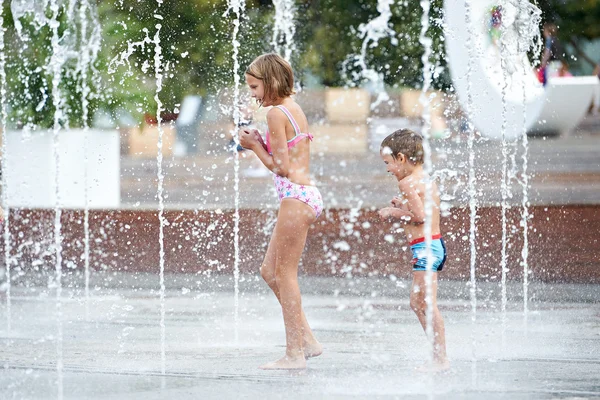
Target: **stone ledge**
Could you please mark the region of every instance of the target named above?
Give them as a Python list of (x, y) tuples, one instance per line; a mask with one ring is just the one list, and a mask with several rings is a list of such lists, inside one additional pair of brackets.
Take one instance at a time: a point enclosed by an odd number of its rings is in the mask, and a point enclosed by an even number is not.
[[(363, 210), (356, 216), (351, 215), (351, 210), (328, 209), (310, 230), (301, 268), (304, 274), (319, 276), (386, 276), (392, 274), (401, 279), (409, 279), (411, 275), (410, 256), (402, 249), (406, 244), (401, 233), (393, 233), (391, 224), (378, 222), (376, 211)], [(600, 229), (600, 206), (567, 205), (559, 207), (547, 206), (531, 207), (532, 218), (529, 229), (529, 264), (532, 281), (600, 284), (600, 247), (597, 233)], [(165, 271), (169, 273), (231, 273), (233, 266), (233, 211), (166, 211), (168, 224), (165, 228)], [(159, 273), (158, 219), (156, 211), (129, 211), (90, 211), (91, 245), (91, 267), (98, 270)], [(27, 280), (28, 274), (53, 276), (54, 272), (54, 258), (52, 253), (54, 212), (50, 210), (11, 210), (12, 255), (19, 249), (12, 271), (13, 276)], [(478, 280), (500, 283), (501, 226), (500, 222), (501, 210), (497, 206), (478, 209), (478, 241), (477, 272)], [(264, 255), (270, 234), (276, 211), (241, 210), (240, 239), (240, 268), (243, 273), (257, 272)], [(453, 208), (450, 216), (442, 220), (442, 228), (449, 253), (449, 258), (443, 273), (444, 278), (465, 281), (470, 277), (468, 233), (468, 208)], [(83, 211), (64, 210), (62, 215), (63, 249), (63, 273), (68, 274), (83, 269)], [(509, 240), (508, 255), (508, 280), (522, 280), (520, 213), (519, 209), (509, 209), (508, 214)]]

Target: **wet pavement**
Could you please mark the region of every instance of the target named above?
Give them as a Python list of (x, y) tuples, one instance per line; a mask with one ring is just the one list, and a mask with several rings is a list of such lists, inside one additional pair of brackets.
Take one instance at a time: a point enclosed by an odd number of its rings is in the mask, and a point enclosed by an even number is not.
[[(257, 275), (242, 275), (237, 320), (232, 277), (219, 275), (166, 275), (164, 344), (161, 348), (161, 310), (158, 275), (98, 273), (92, 277), (88, 301), (80, 281), (65, 281), (61, 301), (57, 304), (55, 288), (47, 288), (44, 282), (17, 282), (11, 289), (10, 331), (6, 308), (0, 316), (0, 399), (83, 399), (219, 399), (388, 398), (499, 399), (600, 398), (600, 296), (598, 286), (531, 283), (529, 287), (528, 313), (523, 314), (522, 283), (514, 282), (508, 284), (506, 312), (502, 311), (500, 284), (481, 282), (478, 287), (476, 316), (473, 312), (466, 282), (442, 281), (440, 288), (440, 308), (445, 318), (451, 372), (431, 376), (414, 370), (428, 358), (427, 341), (408, 304), (409, 282), (392, 279), (301, 277), (304, 309), (315, 333), (326, 349), (322, 356), (308, 361), (308, 369), (301, 372), (263, 371), (256, 368), (283, 355), (285, 341), (280, 308)], [(57, 359), (62, 361), (61, 374), (57, 370)]]

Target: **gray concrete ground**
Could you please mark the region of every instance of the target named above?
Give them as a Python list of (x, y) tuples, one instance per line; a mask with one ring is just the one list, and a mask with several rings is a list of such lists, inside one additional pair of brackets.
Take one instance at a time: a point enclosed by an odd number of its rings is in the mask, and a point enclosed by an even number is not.
[[(58, 399), (60, 387), (65, 399), (217, 399), (392, 398), (495, 399), (600, 398), (600, 297), (597, 285), (550, 285), (531, 283), (527, 317), (523, 314), (522, 283), (509, 283), (507, 312), (502, 311), (499, 283), (480, 282), (476, 318), (473, 322), (468, 286), (463, 282), (441, 282), (440, 306), (446, 322), (448, 350), (452, 365), (450, 372), (433, 376), (416, 372), (414, 367), (422, 364), (428, 355), (426, 338), (408, 305), (409, 282), (370, 278), (301, 278), (305, 311), (316, 334), (326, 348), (323, 356), (310, 360), (306, 372), (260, 371), (257, 367), (284, 354), (284, 330), (279, 305), (257, 276), (241, 276), (237, 324), (235, 318), (233, 284), (231, 276), (178, 275), (166, 277), (164, 360), (161, 356), (160, 304), (157, 275), (121, 275), (101, 276), (92, 276), (90, 297), (87, 303), (80, 279), (66, 280), (59, 311), (54, 289), (28, 282), (15, 283), (11, 292), (11, 327), (8, 331), (7, 309), (2, 310), (0, 324), (0, 399)], [(57, 371), (57, 360), (62, 360), (62, 378)], [(62, 341), (56, 339), (62, 330)]]
[[(595, 204), (599, 202), (600, 184), (600, 117), (589, 116), (570, 136), (547, 138), (529, 137), (527, 164), (530, 188), (528, 194), (531, 204)], [(393, 178), (388, 176), (377, 152), (368, 151), (360, 154), (312, 154), (311, 171), (323, 195), (326, 207), (342, 208), (380, 206), (388, 203), (397, 190)], [(164, 160), (165, 206), (171, 209), (208, 208), (233, 208), (235, 199), (234, 184), (234, 160), (231, 153), (219, 152)], [(468, 203), (467, 183), (469, 173), (467, 136), (456, 136), (449, 139), (432, 141), (434, 170), (440, 174), (441, 189), (450, 205), (463, 205)], [(123, 157), (121, 168), (121, 184), (122, 204), (124, 208), (156, 208), (157, 200), (156, 160)], [(481, 205), (493, 205), (501, 201), (502, 143), (479, 138), (474, 146), (478, 196)], [(259, 177), (252, 175), (260, 165), (250, 152), (245, 152), (240, 158), (240, 207), (245, 208), (273, 208), (277, 206), (270, 175)], [(523, 146), (520, 140), (508, 145), (508, 170), (511, 195), (508, 202), (520, 205), (522, 197)]]

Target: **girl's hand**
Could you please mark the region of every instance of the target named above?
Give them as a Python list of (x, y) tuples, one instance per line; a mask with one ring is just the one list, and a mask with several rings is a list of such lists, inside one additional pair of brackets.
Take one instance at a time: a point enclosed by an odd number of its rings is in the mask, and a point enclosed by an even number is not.
[(239, 142), (241, 146), (247, 149), (253, 149), (257, 145), (261, 145), (257, 137), (261, 135), (255, 130), (251, 130), (247, 128), (241, 128), (238, 133), (239, 138)]
[(254, 129), (253, 131), (256, 138), (259, 144), (266, 150), (267, 150), (267, 147), (265, 142), (264, 141), (262, 136), (258, 130)]

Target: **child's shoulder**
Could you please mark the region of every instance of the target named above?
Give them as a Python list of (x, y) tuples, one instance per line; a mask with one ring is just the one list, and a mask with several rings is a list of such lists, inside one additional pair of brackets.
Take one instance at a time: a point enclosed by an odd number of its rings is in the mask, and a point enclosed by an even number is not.
[(417, 189), (420, 182), (415, 176), (411, 175), (410, 175), (398, 181), (398, 186), (399, 188), (402, 192), (406, 192)]
[(266, 116), (268, 121), (283, 121), (287, 120), (287, 117), (285, 113), (280, 109), (276, 106), (274, 106), (267, 112)]

